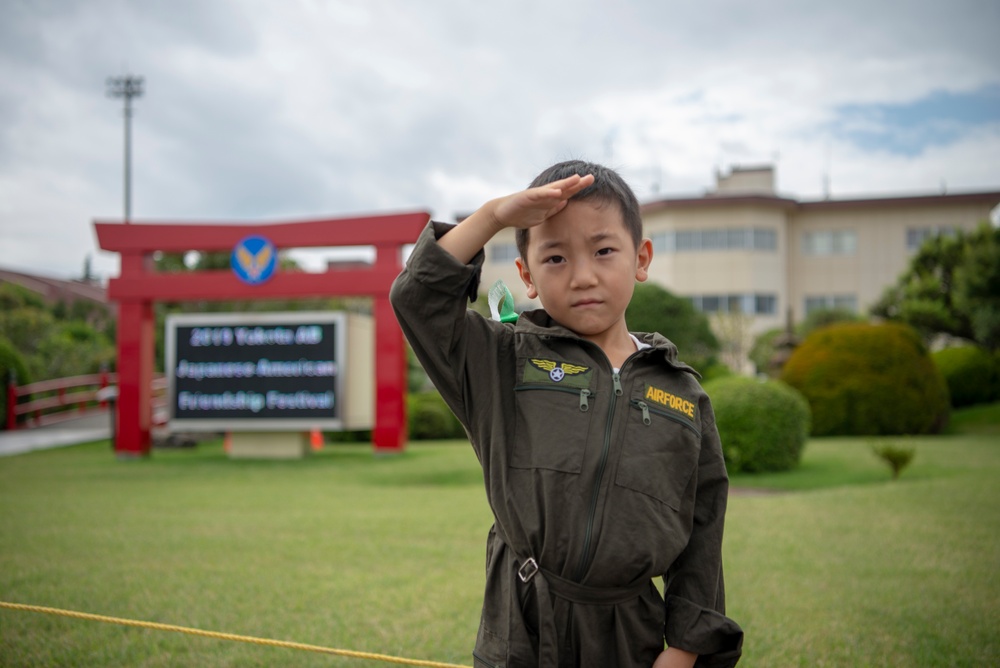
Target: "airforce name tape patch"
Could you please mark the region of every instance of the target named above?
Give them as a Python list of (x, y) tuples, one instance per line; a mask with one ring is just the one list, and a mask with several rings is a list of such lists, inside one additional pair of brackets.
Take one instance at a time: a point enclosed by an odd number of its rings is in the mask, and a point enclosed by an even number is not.
[(694, 419), (695, 406), (693, 402), (655, 387), (647, 384), (643, 399), (657, 405), (668, 408), (689, 418)]

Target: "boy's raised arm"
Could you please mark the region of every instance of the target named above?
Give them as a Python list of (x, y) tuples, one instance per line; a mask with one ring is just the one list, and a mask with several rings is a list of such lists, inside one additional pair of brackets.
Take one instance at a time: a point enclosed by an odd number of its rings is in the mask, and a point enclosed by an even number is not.
[(448, 233), (438, 240), (439, 245), (462, 263), (468, 263), (494, 235), (504, 228), (529, 228), (540, 224), (563, 209), (571, 197), (593, 183), (594, 177), (589, 174), (583, 177), (576, 175), (539, 187), (529, 189), (489, 201)]

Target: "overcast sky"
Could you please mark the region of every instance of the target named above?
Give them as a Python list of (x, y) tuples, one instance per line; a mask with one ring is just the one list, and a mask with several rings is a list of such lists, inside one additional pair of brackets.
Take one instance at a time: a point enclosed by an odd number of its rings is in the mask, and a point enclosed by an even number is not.
[(426, 209), (443, 220), (472, 210), (485, 200), (524, 187), (543, 167), (566, 158), (583, 158), (613, 165), (630, 181), (642, 202), (675, 195), (698, 195), (713, 187), (715, 170), (773, 162), (780, 193), (799, 199), (821, 198), (827, 173), (832, 197), (1000, 190), (1000, 4), (994, 0), (845, 0), (817, 2), (806, 0), (640, 0), (548, 2), (261, 0), (0, 0), (0, 266), (60, 277), (79, 277), (88, 253), (101, 277), (117, 274), (117, 256), (97, 250), (92, 220), (123, 217), (123, 102), (106, 96), (106, 77), (134, 73), (146, 81), (133, 116), (133, 219), (152, 221), (274, 221)]

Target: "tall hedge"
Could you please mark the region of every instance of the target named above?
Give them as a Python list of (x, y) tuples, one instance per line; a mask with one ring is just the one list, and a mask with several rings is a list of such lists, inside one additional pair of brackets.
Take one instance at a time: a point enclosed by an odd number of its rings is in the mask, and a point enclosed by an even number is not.
[(436, 390), (408, 394), (407, 399), (408, 425), (409, 438), (413, 440), (428, 440), (465, 438), (466, 434), (463, 427)]
[(705, 389), (712, 401), (727, 468), (731, 472), (760, 472), (789, 470), (797, 466), (809, 432), (810, 418), (809, 406), (802, 395), (784, 383), (774, 380), (761, 381), (741, 376), (732, 376), (705, 383)]
[(952, 407), (957, 408), (990, 402), (1000, 397), (1000, 363), (996, 357), (979, 346), (969, 345), (939, 350), (932, 355), (934, 362), (946, 380), (950, 394)]
[(781, 378), (805, 396), (812, 410), (812, 435), (889, 435), (937, 433), (946, 425), (950, 409), (948, 389), (944, 379), (917, 333), (909, 326), (893, 323), (876, 324), (844, 323), (816, 330), (796, 349), (783, 368)]

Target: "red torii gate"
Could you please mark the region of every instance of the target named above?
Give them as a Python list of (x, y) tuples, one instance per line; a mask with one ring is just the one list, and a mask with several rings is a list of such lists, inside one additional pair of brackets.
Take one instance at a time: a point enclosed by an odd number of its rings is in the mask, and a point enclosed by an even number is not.
[[(402, 246), (414, 242), (430, 217), (424, 212), (266, 224), (199, 224), (94, 222), (99, 248), (121, 254), (121, 276), (109, 281), (108, 298), (119, 302), (117, 341), (119, 389), (116, 417), (116, 453), (122, 457), (149, 455), (150, 446), (151, 408), (151, 384), (154, 368), (154, 302), (342, 296), (372, 296), (375, 325), (375, 424), (372, 441), (376, 452), (402, 451), (407, 436), (404, 394), (406, 385), (406, 361), (402, 334), (388, 300), (389, 286), (402, 269)], [(250, 286), (229, 270), (182, 273), (156, 273), (153, 268), (153, 252), (229, 251), (250, 234), (267, 238), (278, 250), (305, 247), (375, 246), (376, 262), (367, 268), (329, 269), (324, 273), (282, 272), (279, 268), (268, 281)]]

